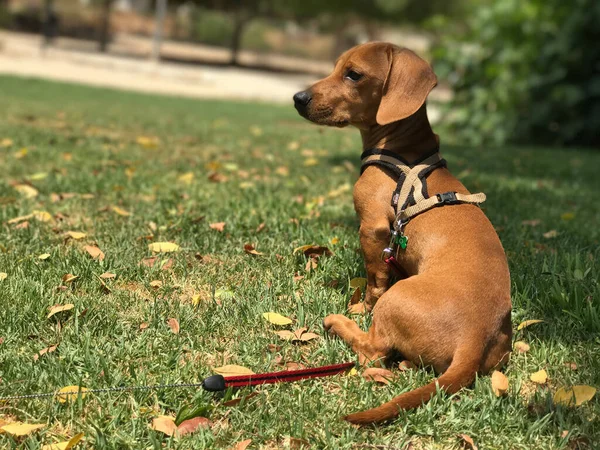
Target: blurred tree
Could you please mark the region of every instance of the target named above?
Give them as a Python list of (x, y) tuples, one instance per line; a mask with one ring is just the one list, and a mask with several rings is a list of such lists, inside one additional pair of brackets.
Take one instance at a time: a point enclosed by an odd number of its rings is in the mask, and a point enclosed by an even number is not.
[(477, 145), (487, 142), (499, 144), (506, 142), (564, 145), (582, 145), (600, 147), (600, 44), (600, 2), (596, 0), (511, 0), (480, 1), (466, 31), (440, 45), (434, 52), (437, 75), (450, 81), (455, 94), (447, 120), (461, 139)]
[(101, 16), (99, 33), (98, 42), (98, 47), (99, 51), (103, 53), (107, 51), (108, 44), (110, 36), (110, 16), (113, 3), (114, 0), (101, 0)]

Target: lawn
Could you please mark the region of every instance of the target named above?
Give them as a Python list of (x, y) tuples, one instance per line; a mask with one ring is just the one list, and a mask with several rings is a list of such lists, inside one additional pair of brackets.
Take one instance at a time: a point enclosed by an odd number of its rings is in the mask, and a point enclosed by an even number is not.
[[(0, 283), (0, 396), (50, 392), (71, 384), (93, 389), (111, 386), (198, 382), (222, 365), (235, 364), (260, 372), (354, 361), (356, 356), (338, 340), (324, 336), (321, 324), (326, 314), (346, 312), (352, 278), (364, 276), (350, 186), (358, 176), (360, 145), (358, 131), (318, 128), (300, 119), (291, 106), (177, 99), (0, 76), (0, 168)], [(365, 381), (359, 373), (257, 388), (258, 394), (236, 406), (224, 406), (224, 400), (197, 388), (93, 394), (62, 404), (54, 398), (0, 402), (0, 423), (17, 421), (45, 425), (24, 438), (0, 433), (0, 448), (37, 448), (84, 433), (84, 440), (77, 448), (225, 449), (251, 438), (250, 449), (298, 448), (303, 439), (313, 448), (443, 449), (463, 447), (462, 433), (470, 436), (481, 449), (592, 448), (600, 443), (600, 395), (577, 407), (553, 406), (553, 392), (574, 385), (600, 386), (600, 266), (599, 152), (581, 149), (519, 148), (481, 149), (443, 146), (442, 152), (454, 173), (471, 189), (489, 195), (483, 207), (499, 233), (511, 265), (515, 341), (527, 342), (530, 351), (514, 354), (505, 371), (510, 383), (507, 397), (495, 397), (488, 376), (453, 397), (440, 394), (418, 411), (405, 412), (391, 425), (358, 429), (339, 419), (342, 415), (377, 405), (434, 378), (429, 370), (400, 371), (388, 386)], [(210, 426), (177, 439), (150, 428), (158, 415), (175, 415), (186, 405), (211, 405)], [(282, 340), (274, 331), (303, 327), (320, 336), (302, 345)], [(298, 247), (309, 244), (328, 246), (334, 255), (320, 257), (312, 268)], [(272, 325), (262, 315), (274, 311), (294, 320), (288, 328)], [(151, 242), (174, 242), (181, 248), (175, 253), (151, 253)], [(543, 385), (532, 382), (529, 376), (544, 368), (549, 378)], [(516, 332), (517, 325), (531, 318), (543, 321)], [(252, 391), (248, 388), (227, 395), (243, 398)], [(69, 304), (75, 307), (58, 313), (52, 306)], [(355, 316), (367, 328), (369, 317)], [(251, 244), (260, 255), (248, 254)]]

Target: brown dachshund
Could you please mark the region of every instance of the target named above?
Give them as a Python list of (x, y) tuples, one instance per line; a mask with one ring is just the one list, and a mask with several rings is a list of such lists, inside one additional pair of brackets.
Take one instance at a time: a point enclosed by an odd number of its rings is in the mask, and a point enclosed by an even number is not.
[[(361, 131), (363, 149), (374, 159), (388, 160), (388, 164), (363, 164), (363, 172), (354, 187), (354, 204), (360, 219), (360, 242), (364, 255), (367, 275), (366, 304), (373, 314), (372, 325), (367, 332), (362, 331), (354, 321), (342, 315), (330, 315), (324, 319), (325, 328), (345, 341), (359, 356), (361, 364), (379, 361), (398, 354), (418, 365), (431, 366), (441, 376), (427, 385), (403, 394), (376, 408), (347, 416), (346, 420), (358, 424), (387, 421), (396, 417), (400, 410), (415, 408), (426, 402), (435, 394), (437, 387), (451, 394), (473, 383), (477, 373), (485, 374), (507, 362), (511, 349), (511, 316), (510, 277), (506, 257), (495, 230), (480, 208), (473, 204), (483, 200), (467, 201), (474, 197), (447, 169), (440, 159), (421, 176), (410, 178), (409, 171), (438, 151), (439, 137), (433, 133), (427, 117), (425, 102), (437, 79), (430, 65), (410, 50), (386, 43), (374, 42), (352, 48), (337, 59), (333, 73), (294, 97), (295, 107), (302, 116), (317, 124), (341, 127), (352, 125)], [(402, 275), (401, 280), (389, 287), (389, 266), (382, 258), (394, 229), (399, 230), (405, 246), (394, 251), (394, 260)], [(430, 206), (401, 224), (392, 201), (394, 195), (404, 191), (410, 196), (404, 205), (397, 204), (398, 211), (418, 201), (430, 202)], [(408, 186), (409, 178), (427, 191), (425, 196)], [(404, 182), (393, 165), (405, 170)]]

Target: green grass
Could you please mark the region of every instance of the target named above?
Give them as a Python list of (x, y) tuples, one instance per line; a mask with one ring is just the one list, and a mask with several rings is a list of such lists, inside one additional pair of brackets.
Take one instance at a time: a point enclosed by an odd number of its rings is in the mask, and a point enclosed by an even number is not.
[[(0, 76), (0, 140), (11, 139), (13, 144), (0, 148), (0, 271), (8, 275), (0, 284), (0, 396), (44, 392), (70, 385), (98, 387), (199, 381), (223, 364), (240, 364), (257, 372), (278, 370), (278, 358), (311, 366), (355, 360), (354, 354), (338, 340), (325, 337), (302, 346), (280, 341), (261, 313), (275, 311), (322, 335), (321, 321), (329, 313), (345, 313), (351, 278), (364, 275), (350, 189), (327, 195), (358, 178), (359, 137), (357, 131), (316, 128), (300, 119), (291, 107), (167, 98)], [(341, 415), (377, 405), (399, 393), (424, 384), (434, 376), (425, 370), (402, 372), (390, 386), (378, 387), (357, 376), (342, 376), (259, 388), (260, 394), (239, 407), (224, 407), (220, 399), (199, 390), (180, 389), (95, 395), (64, 405), (52, 399), (0, 402), (0, 419), (48, 424), (44, 429), (19, 440), (0, 433), (0, 448), (34, 448), (85, 432), (84, 448), (136, 448), (220, 449), (249, 438), (253, 448), (277, 448), (290, 436), (308, 441), (313, 448), (403, 448), (410, 441), (415, 448), (461, 448), (460, 434), (469, 434), (482, 449), (573, 448), (600, 443), (600, 396), (577, 408), (553, 407), (551, 397), (558, 387), (581, 383), (600, 387), (600, 269), (599, 152), (540, 148), (476, 149), (444, 146), (442, 151), (453, 171), (473, 190), (487, 192), (486, 212), (498, 230), (511, 264), (514, 325), (529, 318), (546, 321), (514, 334), (531, 345), (529, 353), (514, 355), (506, 370), (511, 385), (508, 397), (495, 398), (487, 376), (452, 398), (439, 394), (424, 408), (402, 414), (392, 425), (358, 429), (340, 420)], [(156, 414), (174, 414), (187, 404), (213, 404), (213, 427), (175, 440), (148, 428)], [(182, 246), (179, 253), (160, 255), (159, 262), (172, 258), (172, 266), (166, 270), (139, 264), (151, 255), (148, 242), (172, 241)], [(316, 270), (305, 272), (306, 257), (292, 252), (296, 246), (315, 243), (329, 246), (335, 255), (321, 258)], [(26, 229), (6, 222), (37, 210), (50, 212), (54, 221), (46, 223), (31, 218)], [(550, 376), (548, 385), (535, 388), (528, 375), (544, 367)], [(12, 185), (29, 180), (40, 194), (26, 199)], [(103, 262), (94, 261), (82, 247), (96, 244), (107, 254)], [(47, 319), (50, 305), (72, 303), (75, 309)], [(109, 294), (96, 277), (107, 271), (118, 276), (107, 282)], [(64, 238), (67, 230), (88, 233), (81, 242)], [(182, 332), (171, 333), (166, 319), (178, 318)], [(156, 147), (138, 144), (139, 136), (159, 139)], [(265, 255), (254, 257), (243, 252), (249, 242)], [(34, 360), (36, 352), (58, 343), (57, 350)], [(228, 180), (214, 183), (208, 178), (212, 168)], [(227, 222), (223, 234), (210, 228), (209, 223)], [(195, 175), (190, 185), (178, 179), (189, 171)], [(127, 217), (114, 213), (113, 205), (132, 213)], [(68, 273), (79, 277), (66, 285), (61, 278)], [(538, 226), (522, 225), (522, 221), (539, 219)], [(557, 230), (555, 238), (543, 238), (544, 232)], [(153, 280), (163, 281), (162, 288), (150, 287)], [(282, 346), (273, 353), (268, 349), (269, 343)], [(63, 193), (94, 194), (59, 197)], [(370, 319), (357, 318), (365, 328)], [(564, 366), (574, 361), (578, 370)]]

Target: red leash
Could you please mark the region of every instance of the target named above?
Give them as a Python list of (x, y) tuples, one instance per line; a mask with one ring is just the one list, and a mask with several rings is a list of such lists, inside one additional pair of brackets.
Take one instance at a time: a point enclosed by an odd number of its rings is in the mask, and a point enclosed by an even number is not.
[(292, 382), (304, 379), (332, 376), (338, 374), (354, 367), (356, 363), (344, 363), (340, 364), (297, 370), (290, 370), (258, 374), (224, 377), (221, 375), (214, 375), (207, 378), (202, 382), (202, 387), (206, 390), (212, 392), (223, 391), (230, 387), (241, 387), (284, 382)]

